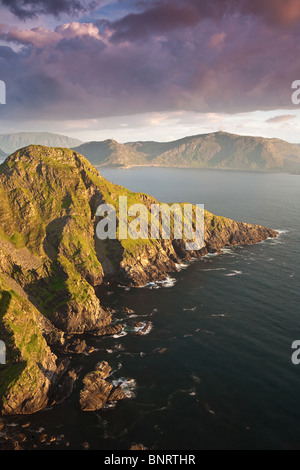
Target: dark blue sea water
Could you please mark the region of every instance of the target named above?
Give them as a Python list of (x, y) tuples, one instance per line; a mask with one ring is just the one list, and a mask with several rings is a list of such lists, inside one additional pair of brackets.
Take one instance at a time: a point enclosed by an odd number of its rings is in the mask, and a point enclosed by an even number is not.
[[(93, 413), (82, 413), (77, 406), (79, 389), (63, 404), (37, 414), (29, 419), (33, 430), (43, 427), (50, 435), (61, 436), (50, 448), (59, 449), (69, 443), (69, 449), (80, 449), (83, 442), (88, 442), (91, 449), (129, 449), (133, 443), (141, 443), (149, 449), (169, 450), (258, 449), (300, 449), (300, 367), (291, 362), (291, 343), (300, 337), (300, 281), (299, 228), (300, 176), (281, 174), (209, 170), (164, 169), (103, 170), (103, 176), (134, 191), (146, 192), (165, 202), (187, 202), (203, 204), (208, 211), (238, 220), (261, 224), (281, 231), (279, 237), (253, 246), (231, 248), (216, 256), (208, 256), (182, 267), (181, 271), (171, 275), (166, 286), (151, 286), (127, 290), (120, 287), (102, 298), (103, 303), (117, 310), (116, 318), (124, 324), (126, 336), (87, 340), (98, 349), (92, 355), (77, 359), (88, 372), (101, 360), (107, 360), (114, 369), (110, 380), (133, 379), (127, 386), (129, 397), (112, 408)], [(152, 329), (147, 336), (135, 336), (134, 323), (148, 320), (152, 321)], [(129, 315), (121, 312), (123, 305), (133, 309), (135, 314)]]

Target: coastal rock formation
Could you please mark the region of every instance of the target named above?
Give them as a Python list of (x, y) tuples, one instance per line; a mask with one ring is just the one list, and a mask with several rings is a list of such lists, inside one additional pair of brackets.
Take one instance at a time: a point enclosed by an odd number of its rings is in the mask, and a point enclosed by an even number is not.
[[(121, 284), (128, 286), (140, 286), (148, 282), (162, 280), (171, 272), (176, 272), (181, 260), (203, 255), (208, 252), (215, 252), (228, 245), (256, 243), (277, 235), (276, 231), (264, 227), (237, 222), (204, 211), (204, 247), (197, 251), (188, 251), (183, 240), (176, 239), (172, 235), (169, 240), (147, 238), (134, 240), (120, 238), (101, 240), (94, 234), (100, 219), (97, 213), (98, 206), (104, 203), (113, 205), (118, 213), (118, 198), (126, 195), (129, 204), (143, 203), (150, 211), (151, 205), (157, 203), (154, 198), (145, 194), (131, 192), (125, 188), (110, 183), (81, 155), (71, 150), (38, 146), (29, 146), (18, 151), (6, 159), (0, 170), (0, 338), (7, 346), (7, 364), (0, 367), (0, 406), (2, 414), (33, 413), (52, 403), (61, 402), (62, 397), (57, 395), (57, 387), (63, 384), (64, 396), (71, 392), (77, 372), (63, 359), (67, 355), (86, 353), (89, 349), (85, 341), (78, 338), (81, 334), (98, 336), (119, 334), (123, 326), (114, 322), (113, 312), (102, 307), (100, 287)], [(102, 370), (98, 369), (86, 379), (82, 402), (83, 409), (95, 408), (112, 399), (117, 400), (122, 396), (121, 388), (115, 389), (106, 381)], [(150, 326), (146, 324), (144, 334)]]
[(95, 371), (88, 373), (83, 379), (84, 387), (80, 394), (80, 406), (82, 411), (95, 411), (101, 409), (105, 404), (124, 399), (126, 397), (122, 389), (121, 383), (116, 388), (105, 379), (111, 374), (111, 368), (107, 362), (103, 361), (98, 366)]
[(51, 402), (51, 407), (55, 404), (59, 404), (61, 403), (72, 394), (75, 382), (76, 382), (82, 369), (81, 365), (76, 367), (72, 368), (67, 371), (60, 382), (60, 386), (53, 395)]

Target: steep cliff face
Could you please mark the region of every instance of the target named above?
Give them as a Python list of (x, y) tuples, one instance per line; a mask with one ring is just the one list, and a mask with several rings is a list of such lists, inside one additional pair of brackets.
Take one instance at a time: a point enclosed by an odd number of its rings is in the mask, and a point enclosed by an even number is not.
[(111, 313), (102, 308), (101, 301), (95, 293), (95, 288), (109, 281), (132, 285), (142, 285), (149, 281), (164, 278), (168, 272), (175, 271), (180, 260), (220, 250), (225, 245), (255, 243), (276, 235), (275, 231), (263, 227), (235, 222), (221, 217), (217, 217), (205, 211), (204, 218), (205, 243), (201, 250), (191, 252), (186, 249), (184, 240), (171, 239), (113, 239), (101, 240), (94, 234), (100, 219), (97, 213), (98, 206), (103, 203), (115, 206), (119, 223), (118, 201), (120, 196), (126, 196), (129, 204), (143, 203), (149, 211), (155, 199), (145, 194), (133, 193), (104, 179), (94, 167), (82, 156), (71, 150), (34, 146), (30, 146), (18, 151), (7, 159), (0, 169), (0, 336), (8, 346), (8, 364), (0, 369), (0, 395), (2, 402), (2, 413), (32, 413), (44, 407), (52, 399), (55, 387), (65, 367), (59, 358), (61, 352), (85, 350), (83, 344), (75, 344), (69, 336), (86, 332), (99, 336), (120, 331), (121, 325), (114, 325)]
[(7, 365), (0, 374), (0, 394), (2, 394), (2, 414), (26, 414), (38, 411), (47, 405), (51, 384), (55, 377), (57, 367), (56, 362), (57, 357), (52, 352), (43, 336), (38, 324), (38, 318), (41, 314), (26, 298), (22, 297), (8, 287), (1, 277), (0, 302), (1, 337), (5, 342), (7, 350)]

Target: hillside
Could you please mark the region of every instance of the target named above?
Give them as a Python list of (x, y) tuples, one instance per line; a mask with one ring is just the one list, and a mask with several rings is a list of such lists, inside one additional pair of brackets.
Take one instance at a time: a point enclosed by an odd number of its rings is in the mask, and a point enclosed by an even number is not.
[[(198, 168), (232, 169), (243, 170), (270, 171), (300, 171), (300, 149), (298, 145), (289, 143), (279, 139), (269, 139), (261, 137), (242, 136), (221, 132), (192, 136), (170, 142), (131, 142), (119, 145), (116, 141), (97, 142), (83, 144), (75, 149), (82, 154), (96, 166), (117, 166), (121, 167), (132, 166), (152, 166)], [(107, 142), (114, 143), (108, 145)]]
[[(77, 377), (68, 358), (89, 352), (88, 344), (79, 336), (83, 333), (97, 337), (121, 332), (122, 326), (113, 322), (113, 312), (104, 309), (96, 292), (99, 287), (105, 288), (109, 284), (116, 283), (128, 286), (139, 286), (151, 281), (165, 278), (169, 272), (175, 272), (181, 260), (204, 255), (209, 252), (216, 252), (226, 245), (252, 244), (277, 235), (275, 231), (260, 226), (241, 223), (205, 212), (204, 245), (202, 250), (187, 252), (184, 241), (173, 237), (167, 240), (157, 239), (122, 239), (100, 240), (95, 235), (95, 229), (100, 219), (96, 214), (99, 205), (105, 203), (112, 204), (118, 212), (118, 196), (127, 196), (129, 204), (142, 203), (149, 209), (152, 203), (158, 203), (155, 199), (145, 194), (135, 193), (109, 182), (81, 155), (71, 150), (38, 146), (29, 146), (8, 157), (0, 169), (0, 337), (7, 346), (7, 366), (0, 366), (0, 407), (2, 414), (30, 414), (61, 401), (62, 386), (60, 381), (69, 376), (74, 382)], [(107, 376), (98, 370), (92, 377), (101, 385), (106, 401), (111, 397), (122, 396), (121, 391), (102, 381)], [(91, 408), (86, 398), (91, 392), (89, 387), (83, 394), (85, 410)], [(85, 382), (93, 387), (89, 377)]]
[(133, 148), (131, 148), (125, 144), (121, 144), (111, 139), (100, 142), (94, 141), (82, 144), (72, 149), (85, 156), (88, 155), (87, 159), (93, 164), (96, 164), (102, 166), (129, 166), (143, 164), (147, 164), (147, 159), (141, 155), (141, 153)]
[(82, 143), (80, 140), (68, 137), (63, 135), (50, 133), (46, 132), (19, 132), (21, 133), (0, 134), (0, 149), (8, 155), (9, 155), (19, 149), (25, 147), (29, 145), (43, 145), (53, 147), (64, 147), (69, 148), (80, 145)]

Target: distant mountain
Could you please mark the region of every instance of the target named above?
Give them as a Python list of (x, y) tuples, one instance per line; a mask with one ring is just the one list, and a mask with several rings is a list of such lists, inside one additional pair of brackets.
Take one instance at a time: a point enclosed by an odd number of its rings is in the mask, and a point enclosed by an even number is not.
[(147, 165), (148, 161), (147, 157), (137, 150), (127, 144), (121, 144), (112, 139), (102, 141), (94, 141), (82, 144), (72, 149), (88, 158), (87, 159), (92, 163), (102, 166), (118, 166)]
[(8, 155), (23, 147), (34, 144), (39, 145), (43, 145), (51, 147), (60, 147), (69, 148), (77, 146), (83, 143), (82, 141), (62, 135), (45, 132), (19, 132), (21, 133), (0, 134), (0, 149)]
[(192, 136), (169, 142), (132, 142), (121, 144), (112, 140), (101, 142), (89, 142), (76, 147), (76, 151), (82, 154), (93, 164), (99, 166), (117, 166), (121, 167), (136, 166), (152, 166), (198, 168), (235, 169), (241, 170), (300, 171), (300, 147), (296, 144), (292, 144), (279, 139), (237, 135), (223, 132), (214, 133)]
[(0, 147), (0, 160), (5, 159), (7, 155)]

